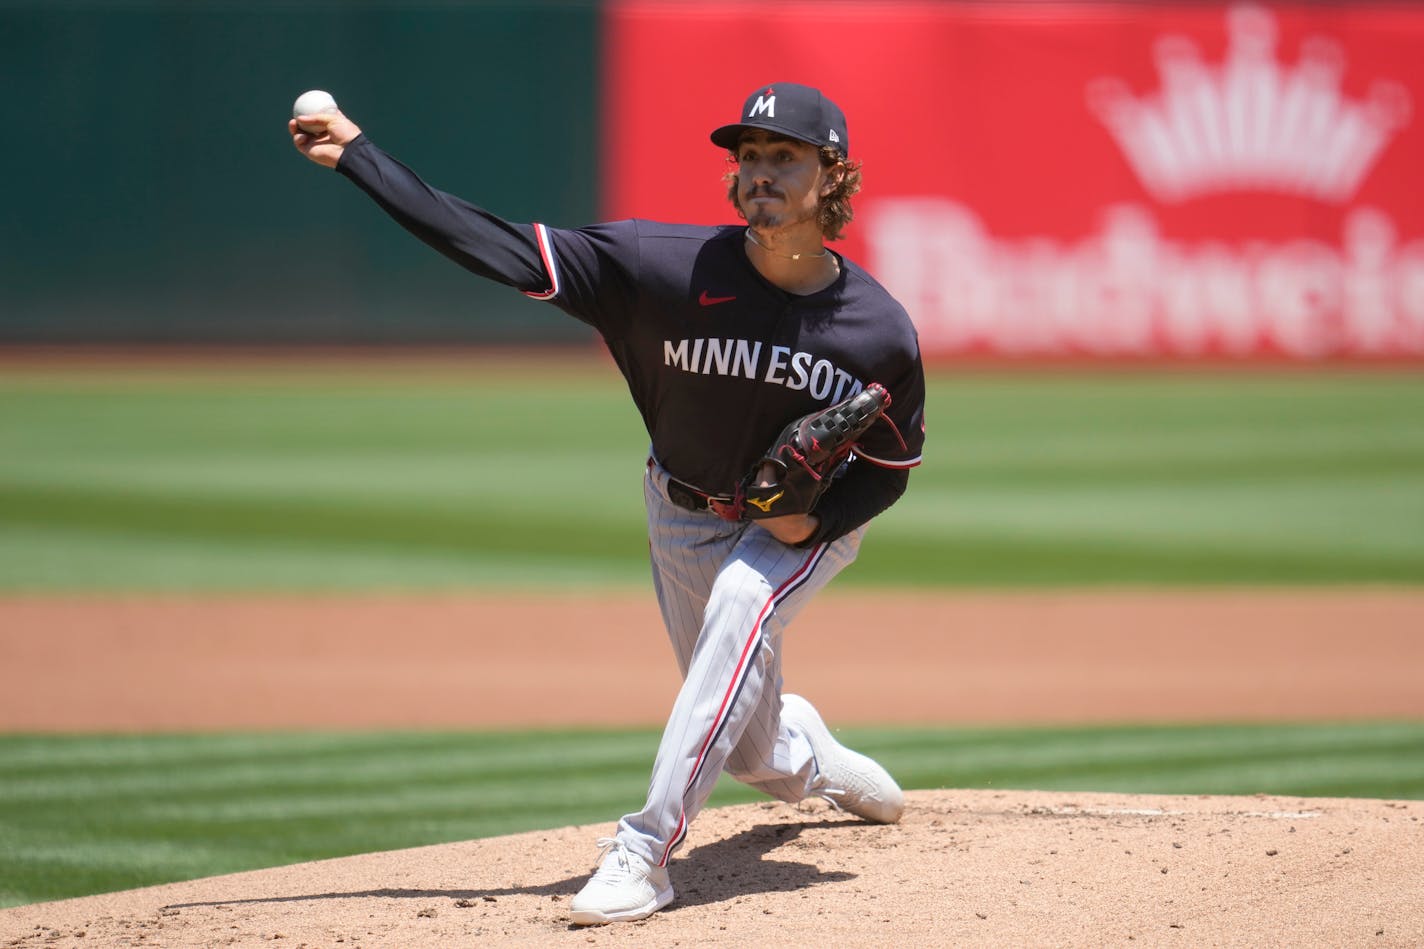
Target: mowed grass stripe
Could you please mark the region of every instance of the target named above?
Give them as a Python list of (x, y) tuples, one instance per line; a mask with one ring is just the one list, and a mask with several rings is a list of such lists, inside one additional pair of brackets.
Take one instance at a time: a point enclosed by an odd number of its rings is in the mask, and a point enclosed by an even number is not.
[[(1344, 518), (1311, 495), (1290, 502), (1299, 514), (1271, 535), (1270, 494), (1278, 511), (1292, 493), (1270, 485), (1233, 493), (1230, 505), (1178, 491), (1174, 507), (1161, 498), (1112, 505), (1109, 492), (1098, 492), (1090, 505), (1063, 489), (1048, 503), (1021, 504), (1001, 493), (990, 506), (969, 495), (935, 492), (909, 497), (872, 528), (863, 560), (846, 574), (846, 582), (948, 586), (1139, 582), (1188, 583), (1424, 583), (1424, 534), (1415, 513), (1424, 489), (1403, 482), (1365, 496), (1377, 525), (1369, 535), (1359, 532), (1364, 520)], [(13, 524), (123, 536), (131, 544), (178, 540), (240, 552), (259, 561), (269, 549), (300, 556), (304, 569), (271, 584), (287, 588), (350, 587), (352, 578), (334, 575), (322, 552), (341, 558), (372, 550), (390, 557), (447, 557), (451, 568), (390, 574), (386, 584), (376, 568), (356, 574), (375, 586), (446, 586), (510, 581), (509, 573), (481, 573), (482, 564), (500, 565), (528, 585), (580, 577), (631, 586), (646, 581), (646, 542), (639, 513), (631, 506), (615, 524), (600, 515), (494, 507), (478, 510), (405, 508), (393, 505), (168, 498), (56, 489), (0, 487), (0, 520)], [(205, 584), (201, 569), (191, 585), (231, 588), (233, 576), (217, 574)], [(1037, 523), (1026, 523), (1032, 511), (1048, 508)], [(87, 587), (108, 588), (105, 578), (94, 578)]]
[[(351, 853), (399, 848), (574, 823), (614, 819), (646, 790), (647, 770), (657, 735), (646, 732), (519, 735), (153, 736), (73, 739), (40, 737), (0, 738), (0, 848), (11, 857), (0, 870), (0, 890), (14, 894), (15, 903)], [(7, 764), (23, 761), (24, 776), (12, 778)], [(74, 875), (75, 853), (84, 853), (85, 872)], [(54, 764), (45, 766), (45, 747), (55, 749)]]
[(341, 762), (379, 760), (398, 763), (407, 758), (437, 757), (444, 761), (462, 755), (478, 755), (481, 761), (537, 759), (541, 755), (553, 761), (626, 755), (643, 748), (645, 733), (634, 730), (541, 730), (488, 732), (317, 732), (115, 735), (0, 735), (0, 774), (19, 772), (26, 768), (64, 768), (89, 770), (106, 767), (128, 767), (139, 769), (168, 764), (207, 765), (254, 760), (292, 765), (311, 761), (327, 765)]
[[(115, 589), (198, 590), (546, 585), (588, 582), (646, 586), (639, 472), (646, 436), (616, 373), (591, 372), (513, 387), (511, 375), (332, 373), (308, 379), (302, 366), (288, 366), (238, 384), (231, 375), (172, 372), (169, 378), (47, 379), (39, 375), (0, 380), (0, 586), (14, 590)], [(932, 372), (928, 392), (929, 443), (904, 499), (875, 523), (862, 560), (841, 582), (938, 586), (1106, 583), (1424, 583), (1424, 378), (1417, 373), (975, 375)]]
[[(78, 804), (97, 800), (141, 806), (155, 798), (224, 801), (241, 791), (246, 802), (264, 798), (294, 800), (304, 796), (332, 794), (365, 795), (408, 790), (418, 781), (422, 794), (443, 785), (462, 786), (477, 785), (490, 800), (507, 795), (517, 801), (522, 786), (548, 773), (555, 764), (543, 756), (531, 756), (524, 764), (486, 765), (481, 761), (453, 762), (427, 759), (403, 764), (384, 755), (377, 759), (333, 764), (324, 772), (312, 767), (298, 771), (273, 761), (236, 766), (206, 766), (189, 775), (171, 775), (166, 772), (117, 775), (48, 774), (43, 776), (6, 778), (0, 785), (0, 805), (7, 808), (66, 800)], [(580, 783), (596, 781), (604, 775), (622, 775), (632, 761), (647, 762), (656, 746), (645, 743), (638, 756), (571, 759), (558, 766), (576, 769)]]
[(885, 754), (911, 759), (918, 756), (937, 757), (940, 752), (952, 754), (956, 762), (977, 770), (1030, 759), (1038, 763), (1077, 762), (1094, 759), (1160, 761), (1166, 748), (1176, 755), (1248, 755), (1276, 751), (1305, 756), (1344, 753), (1360, 748), (1417, 748), (1424, 739), (1424, 723), (1403, 721), (1368, 723), (1225, 723), (1201, 725), (1153, 725), (1021, 728), (846, 730), (859, 740), (872, 743)]
[(90, 798), (146, 800), (156, 792), (167, 791), (185, 795), (342, 787), (410, 786), (414, 781), (479, 779), (480, 784), (519, 780), (557, 768), (573, 769), (582, 777), (646, 762), (656, 747), (655, 734), (594, 732), (571, 734), (540, 734), (512, 742), (480, 735), (428, 741), (395, 737), (352, 744), (336, 739), (330, 748), (313, 741), (293, 749), (283, 740), (237, 738), (229, 748), (226, 738), (149, 736), (95, 742), (45, 761), (43, 739), (34, 739), (15, 754), (0, 754), (0, 803), (52, 800), (64, 794), (75, 800)]
[[(1424, 581), (1424, 559), (1412, 552), (1400, 555), (1351, 553), (1344, 557), (1325, 552), (1242, 549), (1226, 538), (1195, 544), (1174, 541), (1138, 542), (1078, 536), (1066, 529), (1047, 526), (1035, 537), (1008, 531), (968, 531), (943, 537), (891, 536), (892, 524), (885, 523), (867, 537), (861, 557), (838, 583), (853, 585), (994, 588), (1145, 585), (1277, 586), (1380, 583), (1415, 585)], [(914, 518), (912, 505), (901, 512), (891, 511), (885, 518)]]
[(861, 743), (879, 748), (878, 757), (910, 786), (1048, 788), (1231, 794), (1278, 793), (1314, 795), (1424, 797), (1424, 723), (1399, 722), (1369, 724), (1161, 726), (1102, 729), (984, 730), (964, 732), (863, 732)]
[[(1195, 793), (1230, 793), (1355, 794), (1363, 787), (1371, 788), (1370, 796), (1389, 796), (1404, 788), (1424, 789), (1424, 736), (1354, 748), (1244, 748), (1214, 752), (1208, 748), (1179, 748), (1170, 740), (1165, 740), (1155, 754), (1086, 751), (1075, 760), (1056, 754), (1040, 755), (1038, 747), (1014, 759), (981, 763), (955, 758), (957, 766), (988, 786), (1027, 788), (1064, 788), (1151, 791), (1172, 790)], [(955, 772), (930, 772), (922, 765), (907, 764), (900, 769), (911, 783), (953, 780)]]
[[(623, 385), (613, 376), (587, 376), (562, 386), (553, 378), (541, 378), (517, 387), (470, 377), (392, 387), (371, 384), (355, 371), (300, 386), (236, 385), (222, 379), (187, 378), (135, 387), (118, 380), (110, 385), (77, 383), (69, 391), (42, 377), (10, 377), (0, 383), (0, 402), (17, 410), (0, 417), (0, 433), (25, 454), (48, 453), (60, 457), (89, 457), (96, 452), (118, 458), (141, 457), (158, 451), (194, 449), (200, 452), (258, 452), (278, 457), (321, 451), (345, 451), (371, 445), (398, 451), (477, 448), (489, 437), (492, 451), (545, 444), (553, 451), (605, 445), (609, 435), (634, 435), (642, 429)], [(295, 377), (304, 371), (297, 365), (286, 370)], [(533, 421), (544, 423), (530, 432)]]
[[(0, 901), (27, 902), (346, 854), (392, 849), (578, 823), (609, 824), (643, 800), (657, 733), (641, 730), (584, 732), (207, 735), (193, 736), (0, 736)], [(1424, 722), (1281, 725), (1159, 726), (1063, 729), (844, 729), (841, 738), (884, 761), (909, 789), (986, 787), (1174, 793), (1325, 795), (1424, 799)], [(764, 799), (757, 792), (723, 779), (709, 806)]]
[[(346, 591), (429, 591), (475, 589), (517, 590), (627, 589), (635, 584), (633, 566), (613, 558), (598, 562), (588, 558), (556, 560), (546, 556), (463, 550), (434, 551), (366, 544), (309, 546), (299, 541), (247, 544), (199, 536), (136, 535), (78, 527), (10, 525), (0, 536), (0, 591), (57, 594), (105, 591), (193, 594)], [(635, 572), (637, 589), (647, 589), (645, 564)]]
[[(563, 542), (551, 545), (547, 539), (562, 523), (558, 512), (537, 506), (537, 491), (553, 487), (534, 482), (519, 488), (517, 498), (497, 507), (477, 510), (451, 510), (388, 502), (383, 504), (261, 500), (153, 495), (115, 491), (94, 491), (48, 487), (11, 487), (0, 489), (0, 518), (15, 524), (44, 524), (121, 531), (129, 535), (202, 538), (255, 546), (292, 543), (314, 548), (359, 544), (416, 551), (488, 552), (558, 559), (592, 559), (597, 555), (618, 556), (621, 547), (646, 558), (646, 539), (636, 523), (622, 531), (610, 520), (598, 529), (571, 529)], [(585, 519), (596, 523), (604, 520), (607, 509)], [(637, 510), (625, 496), (626, 514)], [(609, 543), (611, 537), (621, 537), (623, 544)]]

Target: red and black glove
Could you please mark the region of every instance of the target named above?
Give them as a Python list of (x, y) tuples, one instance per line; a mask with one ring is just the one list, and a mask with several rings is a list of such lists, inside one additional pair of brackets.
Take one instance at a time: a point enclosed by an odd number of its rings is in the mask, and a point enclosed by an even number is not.
[(871, 383), (860, 392), (838, 403), (796, 419), (785, 428), (744, 479), (739, 489), (743, 517), (754, 520), (812, 511), (838, 469), (870, 426), (883, 416), (891, 401), (888, 391), (878, 383)]

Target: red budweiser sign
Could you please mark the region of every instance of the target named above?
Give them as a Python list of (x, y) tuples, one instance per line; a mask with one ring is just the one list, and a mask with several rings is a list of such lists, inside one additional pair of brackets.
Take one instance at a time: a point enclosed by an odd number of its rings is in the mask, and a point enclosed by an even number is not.
[[(706, 138), (759, 82), (800, 81), (822, 86), (847, 112), (855, 157), (864, 160), (866, 188), (842, 251), (865, 264), (911, 310), (927, 355), (1414, 357), (1424, 355), (1424, 131), (1424, 8), (1385, 4), (1187, 5), (855, 3), (671, 5), (627, 2), (608, 9), (605, 171), (609, 215), (717, 222), (731, 219)], [(708, 168), (706, 193), (688, 191), (688, 168)]]

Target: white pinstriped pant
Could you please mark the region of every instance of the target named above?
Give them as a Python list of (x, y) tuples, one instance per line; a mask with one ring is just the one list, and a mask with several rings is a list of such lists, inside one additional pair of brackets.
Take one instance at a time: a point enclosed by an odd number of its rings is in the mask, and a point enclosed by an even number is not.
[(621, 819), (617, 835), (632, 850), (657, 865), (666, 865), (713, 789), (721, 770), (783, 802), (803, 800), (816, 773), (809, 741), (781, 725), (781, 647), (783, 630), (820, 589), (856, 558), (864, 527), (833, 542), (802, 550), (784, 545), (760, 527), (724, 521), (711, 512), (689, 512), (666, 498), (667, 473), (655, 463), (649, 467), (645, 485), (653, 579), (660, 607), (684, 680), (662, 736), (644, 809)]

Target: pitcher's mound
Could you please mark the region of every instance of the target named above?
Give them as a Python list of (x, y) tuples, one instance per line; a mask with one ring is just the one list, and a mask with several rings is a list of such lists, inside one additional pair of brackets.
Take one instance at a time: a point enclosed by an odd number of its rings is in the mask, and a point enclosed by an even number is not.
[(867, 825), (820, 804), (754, 804), (707, 811), (695, 822), (688, 847), (671, 865), (676, 901), (644, 922), (586, 929), (569, 927), (565, 909), (593, 867), (596, 838), (611, 833), (612, 825), (578, 827), (330, 860), (0, 911), (0, 945), (374, 947), (525, 945), (927, 946), (931, 945), (1424, 946), (1424, 802), (1262, 797), (1153, 796), (1074, 792), (942, 791), (909, 793), (903, 823), (889, 827)]

